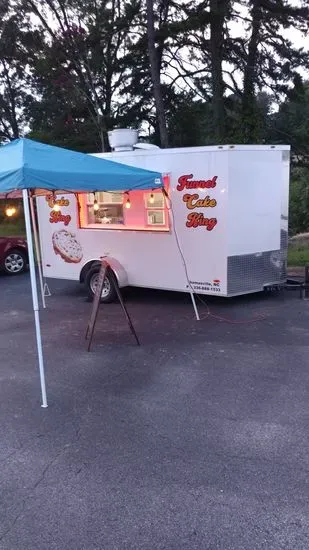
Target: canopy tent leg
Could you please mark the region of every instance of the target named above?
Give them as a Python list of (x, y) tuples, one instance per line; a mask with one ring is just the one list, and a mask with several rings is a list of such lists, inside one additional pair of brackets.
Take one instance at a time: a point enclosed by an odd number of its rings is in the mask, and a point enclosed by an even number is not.
[(163, 187), (162, 191), (168, 211), (172, 218), (171, 220), (174, 231), (176, 244), (181, 257), (188, 285), (192, 303), (195, 315), (197, 321), (201, 321), (196, 303), (194, 292), (190, 282), (186, 263), (185, 259), (180, 243), (176, 227), (175, 217), (170, 198), (165, 189)]
[(45, 295), (45, 287), (43, 279), (42, 267), (41, 258), (41, 254), (38, 236), (38, 232), (36, 220), (35, 215), (34, 205), (34, 201), (32, 196), (30, 196), (30, 205), (32, 225), (34, 237), (37, 260), (39, 275), (41, 294), (42, 304), (44, 309), (46, 308)]
[(191, 290), (190, 292), (192, 303), (194, 310), (197, 322), (198, 321), (200, 321), (200, 318), (196, 303), (195, 296), (194, 297), (194, 292)]
[(28, 193), (27, 189), (23, 189), (23, 201), (25, 220), (27, 240), (28, 245), (30, 273), (32, 297), (33, 306), (35, 322), (37, 346), (39, 364), (40, 382), (41, 385), (42, 407), (46, 408), (47, 406), (46, 386), (45, 381), (44, 365), (42, 349), (41, 333), (39, 316), (38, 297), (36, 277), (33, 245), (31, 225)]

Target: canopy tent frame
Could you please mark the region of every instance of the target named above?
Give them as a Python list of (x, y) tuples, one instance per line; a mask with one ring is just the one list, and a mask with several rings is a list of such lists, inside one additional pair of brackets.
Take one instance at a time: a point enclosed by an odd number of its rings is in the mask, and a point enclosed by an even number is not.
[(30, 192), (29, 202), (30, 200), (30, 210), (34, 240), (36, 254), (38, 269), (40, 285), (42, 305), (45, 310), (46, 306), (45, 295), (44, 288), (44, 282), (42, 264), (41, 257), (42, 259), (40, 243), (38, 232), (38, 227), (36, 221), (34, 205), (34, 197)]
[(42, 401), (41, 406), (46, 409), (48, 405), (47, 400), (45, 373), (42, 343), (39, 310), (39, 306), (37, 286), (35, 267), (34, 251), (32, 235), (31, 221), (29, 203), (28, 190), (23, 188), (23, 201), (27, 240), (28, 246), (29, 265), (31, 285), (33, 309), (34, 313), (36, 337), (38, 357)]
[[(33, 204), (33, 195), (68, 193), (82, 193), (102, 191), (132, 191), (136, 189), (147, 189), (164, 188), (162, 177), (160, 173), (148, 170), (141, 169), (52, 146), (46, 145), (26, 139), (19, 139), (0, 147), (0, 192), (7, 192), (22, 191), (28, 250), (32, 300), (34, 315), (41, 390), (41, 406), (46, 409), (48, 405), (47, 398), (43, 352), (39, 310), (38, 290), (36, 276), (33, 233), (38, 260), (41, 256)], [(190, 288), (191, 300), (197, 320), (199, 320), (193, 289)], [(43, 275), (39, 268), (39, 277), (42, 294), (43, 308), (45, 304), (44, 296)]]

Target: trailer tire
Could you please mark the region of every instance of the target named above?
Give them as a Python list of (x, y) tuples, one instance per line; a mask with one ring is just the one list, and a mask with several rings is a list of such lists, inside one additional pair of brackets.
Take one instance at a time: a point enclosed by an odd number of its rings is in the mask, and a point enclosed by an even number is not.
[[(85, 283), (88, 295), (91, 301), (93, 300), (95, 292), (97, 282), (97, 278), (100, 270), (100, 265), (97, 264), (88, 270), (85, 277)], [(115, 276), (112, 270), (110, 273), (105, 276), (104, 285), (101, 298), (101, 303), (110, 303), (116, 300), (116, 294), (115, 289), (112, 283), (111, 278)]]

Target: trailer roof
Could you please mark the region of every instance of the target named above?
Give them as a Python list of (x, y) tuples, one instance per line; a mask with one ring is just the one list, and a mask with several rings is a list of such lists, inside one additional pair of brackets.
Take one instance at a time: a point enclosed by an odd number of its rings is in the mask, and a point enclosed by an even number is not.
[[(184, 154), (187, 153), (212, 152), (253, 151), (290, 151), (290, 145), (267, 145), (264, 144), (260, 145), (215, 145), (207, 146), (185, 147), (161, 149), (162, 148), (146, 149), (146, 150), (137, 148), (133, 150), (129, 150), (118, 152), (119, 151), (111, 153), (120, 156), (126, 156), (130, 153), (134, 152), (135, 155), (147, 156), (151, 155), (155, 156), (159, 155), (171, 155), (180, 153)], [(110, 156), (110, 153), (96, 153), (92, 156), (103, 157)]]

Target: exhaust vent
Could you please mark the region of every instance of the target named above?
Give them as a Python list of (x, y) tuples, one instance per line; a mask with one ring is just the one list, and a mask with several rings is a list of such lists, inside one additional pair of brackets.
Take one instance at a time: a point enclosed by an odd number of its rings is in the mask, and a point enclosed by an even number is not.
[(116, 129), (108, 132), (108, 137), (110, 146), (113, 151), (126, 151), (133, 150), (134, 146), (138, 140), (138, 130), (134, 129)]

